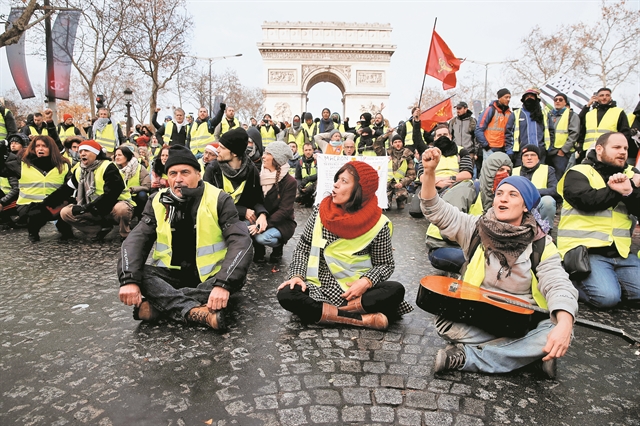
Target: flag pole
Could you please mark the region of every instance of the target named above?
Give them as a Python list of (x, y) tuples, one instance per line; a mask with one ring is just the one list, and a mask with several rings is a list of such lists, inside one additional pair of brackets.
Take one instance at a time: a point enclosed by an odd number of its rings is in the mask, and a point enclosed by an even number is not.
[[(422, 111), (421, 107), (421, 103), (424, 86), (425, 80), (426, 82), (426, 72), (425, 72), (422, 83), (420, 95), (418, 103), (418, 107), (420, 108), (420, 111)], [(431, 50), (431, 45), (433, 41), (433, 31), (435, 31), (435, 29), (437, 21), (437, 16), (434, 21), (434, 24), (432, 32), (432, 37), (431, 41), (427, 60), (427, 65), (429, 62), (429, 57)]]

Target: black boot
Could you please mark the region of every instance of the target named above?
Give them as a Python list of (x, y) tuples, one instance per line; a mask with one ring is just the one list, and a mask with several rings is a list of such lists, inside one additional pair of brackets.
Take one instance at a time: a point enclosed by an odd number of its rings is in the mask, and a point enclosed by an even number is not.
[(278, 245), (280, 246), (273, 247), (272, 252), (269, 259), (270, 263), (278, 263), (282, 260), (283, 254), (283, 245)]
[(253, 244), (254, 248), (254, 252), (253, 261), (258, 264), (262, 264), (266, 263), (265, 255), (266, 251), (265, 246), (262, 245), (254, 242)]
[(56, 227), (58, 231), (61, 235), (60, 236), (60, 241), (64, 241), (75, 238), (71, 227), (68, 223), (63, 221), (62, 219), (58, 219), (56, 222)]

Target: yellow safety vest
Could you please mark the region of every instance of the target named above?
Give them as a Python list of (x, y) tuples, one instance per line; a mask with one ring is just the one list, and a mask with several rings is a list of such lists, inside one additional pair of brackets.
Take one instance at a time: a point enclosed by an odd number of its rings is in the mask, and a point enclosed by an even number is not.
[(298, 152), (301, 155), (303, 155), (303, 149), (305, 141), (305, 137), (304, 130), (303, 128), (298, 134), (297, 136), (294, 136), (292, 132), (288, 132), (288, 137), (286, 142), (287, 144), (293, 142), (295, 142), (297, 146)]
[[(562, 256), (568, 251), (580, 245), (586, 246), (588, 248), (607, 247), (614, 243), (621, 257), (625, 258), (629, 255), (631, 243), (631, 228), (632, 222), (624, 202), (620, 202), (615, 206), (602, 211), (586, 212), (573, 207), (565, 198), (563, 204), (558, 229), (558, 248)], [(602, 177), (592, 166), (585, 164), (579, 164), (570, 169), (581, 173), (588, 178), (590, 186), (595, 190), (605, 188), (606, 184)], [(558, 193), (563, 196), (566, 173), (561, 179), (557, 187)], [(624, 172), (629, 178), (633, 177), (632, 167), (628, 165)]]
[(314, 135), (317, 133), (317, 123), (313, 122), (310, 126), (305, 123), (307, 122), (303, 122), (301, 125), (303, 129), (307, 134), (308, 140), (312, 140)]
[(413, 125), (411, 119), (405, 122), (406, 136), (405, 134), (404, 144), (405, 146), (409, 145), (413, 145), (413, 138), (412, 140), (413, 134)]
[(214, 142), (214, 135), (209, 132), (208, 125), (208, 121), (198, 123), (194, 121), (191, 128), (190, 137), (190, 148), (194, 154), (203, 153), (207, 144)]
[[(102, 162), (98, 168), (94, 170), (94, 176), (96, 188), (95, 192), (90, 196), (90, 202), (92, 202), (100, 196), (104, 194), (104, 172), (111, 162), (107, 160), (102, 160)], [(128, 188), (125, 182), (125, 187), (119, 196), (117, 200), (120, 201), (126, 201), (135, 207), (135, 204), (132, 200), (131, 194), (128, 189)], [(78, 185), (81, 185), (80, 180), (82, 169), (81, 167), (77, 167), (74, 172)], [(121, 172), (120, 174), (121, 178), (122, 176)], [(124, 183), (124, 177), (123, 180)]]
[[(202, 199), (197, 210), (196, 223), (196, 264), (201, 282), (205, 281), (216, 274), (220, 269), (227, 252), (227, 246), (224, 240), (218, 221), (217, 202), (221, 190), (208, 183), (204, 182), (204, 190)], [(161, 196), (157, 195), (153, 200), (152, 204), (157, 224), (156, 231), (157, 236), (155, 248), (152, 257), (152, 265), (172, 269), (180, 269), (180, 266), (171, 265), (172, 253), (172, 232), (171, 225), (165, 218), (166, 210), (160, 201)], [(161, 193), (168, 189), (161, 189)]]
[(117, 132), (113, 123), (111, 123), (106, 125), (102, 131), (97, 130), (95, 135), (95, 140), (109, 153), (115, 151), (117, 144)]
[[(446, 157), (441, 157), (440, 161), (436, 167), (435, 176), (438, 177), (448, 177), (457, 175), (459, 172), (459, 155), (454, 155)], [(458, 154), (463, 148), (460, 146), (458, 146)]]
[(30, 131), (30, 135), (36, 136), (39, 135), (44, 136), (48, 136), (48, 129), (45, 127), (44, 126), (40, 134), (34, 126), (29, 126)]
[(0, 177), (0, 189), (6, 196), (11, 190), (11, 186), (9, 182), (8, 178), (4, 177)]
[[(223, 117), (221, 124), (221, 129), (220, 136), (221, 136), (225, 133), (230, 130), (230, 127), (227, 119)], [(237, 128), (241, 126), (237, 118), (233, 117), (235, 118), (233, 120), (234, 124), (233, 128)]]
[[(546, 189), (548, 184), (548, 172), (549, 166), (544, 164), (539, 164), (539, 166), (533, 174), (531, 180), (534, 186), (538, 189)], [(521, 167), (515, 167), (512, 174), (514, 176), (521, 176)]]
[(349, 284), (361, 277), (372, 268), (371, 256), (367, 253), (363, 255), (354, 255), (370, 245), (373, 240), (379, 233), (385, 224), (388, 223), (392, 234), (392, 224), (386, 216), (382, 215), (378, 221), (369, 231), (354, 239), (338, 239), (326, 247), (327, 241), (322, 238), (322, 232), (323, 228), (319, 214), (315, 221), (306, 277), (306, 281), (318, 287), (322, 285), (319, 279), (320, 250), (324, 249), (324, 258), (331, 273), (344, 291), (348, 290)]
[(587, 113), (585, 119), (585, 124), (586, 132), (583, 146), (583, 150), (585, 151), (594, 146), (598, 138), (603, 134), (617, 131), (617, 125), (620, 114), (625, 112), (621, 108), (615, 107), (611, 107), (606, 112), (598, 125), (597, 120), (597, 109), (594, 109)]
[[(139, 163), (135, 173), (134, 174), (128, 181), (124, 178), (124, 173), (123, 176), (124, 181), (125, 179), (125, 184), (127, 188), (136, 187), (136, 186), (140, 186), (140, 175), (142, 167), (142, 164)], [(120, 171), (122, 175), (122, 170), (120, 170)]]
[(76, 136), (75, 133), (75, 128), (74, 126), (70, 126), (69, 128), (65, 130), (62, 126), (63, 125), (59, 125), (58, 130), (59, 137), (62, 143), (63, 142), (64, 143), (68, 137), (71, 137)]
[[(514, 120), (515, 124), (513, 137), (514, 141), (513, 151), (516, 152), (520, 151), (520, 147), (519, 136), (520, 135), (519, 120), (522, 109), (517, 109), (514, 113)], [(550, 136), (548, 126), (544, 126), (544, 130), (543, 137), (545, 147), (547, 150), (550, 146)], [(529, 141), (528, 143), (538, 146), (538, 141), (533, 142)]]
[(246, 184), (246, 181), (243, 181), (235, 190), (231, 181), (222, 173), (223, 183), (223, 188), (225, 192), (231, 196), (236, 205), (242, 194)]
[(262, 137), (262, 141), (263, 147), (265, 147), (272, 142), (276, 141), (276, 136), (274, 128), (274, 126), (270, 126), (270, 127), (267, 131), (266, 126), (261, 126), (260, 129), (260, 133)]
[[(481, 286), (485, 277), (485, 258), (483, 246), (480, 244), (473, 255), (466, 269), (462, 279), (465, 282), (477, 287)], [(537, 305), (543, 309), (547, 309), (547, 301), (538, 288), (538, 281), (536, 276), (532, 270), (531, 275), (532, 279), (531, 288), (532, 295)], [(559, 252), (555, 245), (552, 243), (550, 244), (546, 244), (541, 257), (541, 262)]]
[[(0, 113), (0, 139), (5, 139), (7, 135), (7, 131), (5, 121), (4, 116), (5, 115)], [(5, 109), (5, 114), (7, 110)]]
[(569, 120), (571, 112), (569, 108), (566, 108), (560, 118), (556, 123), (555, 128), (555, 133), (554, 148), (558, 149), (562, 148), (568, 139), (569, 132), (568, 130)]
[(394, 173), (393, 168), (393, 161), (389, 159), (388, 168), (388, 181), (391, 181), (393, 178), (398, 184), (405, 177), (408, 167), (407, 160), (403, 159), (398, 168)]
[[(483, 212), (481, 197), (480, 192), (477, 197), (475, 202), (470, 206), (468, 214), (474, 216), (482, 216)], [(430, 223), (426, 233), (426, 237), (431, 237), (439, 240), (443, 240), (443, 238), (438, 227), (432, 223)]]
[(65, 178), (69, 170), (68, 164), (64, 164), (62, 173), (55, 167), (44, 176), (37, 168), (28, 166), (24, 161), (21, 166), (21, 177), (19, 180), (19, 196), (17, 201), (17, 205), (27, 205), (36, 202), (41, 202), (49, 195), (64, 184)]
[[(310, 176), (317, 175), (317, 166), (315, 161), (311, 163), (310, 172), (308, 173), (306, 169), (305, 165), (302, 159), (300, 160), (301, 168), (301, 174), (303, 179), (308, 177)], [(308, 182), (305, 186), (305, 188), (313, 184), (313, 182)]]
[(202, 156), (199, 160), (198, 158), (198, 162), (200, 165), (201, 169), (201, 173), (204, 173), (206, 166), (206, 165), (203, 160), (203, 158)]
[(627, 116), (629, 126), (631, 127), (634, 121), (635, 121), (636, 115), (633, 113), (628, 113)]

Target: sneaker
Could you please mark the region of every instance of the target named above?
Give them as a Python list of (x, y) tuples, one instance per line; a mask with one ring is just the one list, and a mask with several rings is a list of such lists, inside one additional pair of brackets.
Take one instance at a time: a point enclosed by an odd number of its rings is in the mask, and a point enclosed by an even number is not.
[(135, 320), (148, 321), (154, 321), (160, 318), (161, 314), (158, 310), (151, 305), (148, 301), (144, 300), (138, 307), (134, 307), (133, 316)]
[(553, 357), (553, 359), (546, 361), (539, 360), (534, 363), (534, 370), (543, 377), (547, 379), (551, 379), (552, 380), (556, 378), (557, 374), (557, 359)]
[(103, 242), (106, 236), (111, 232), (112, 228), (110, 227), (108, 228), (103, 228), (98, 232), (96, 236), (91, 239), (92, 242)]
[(437, 353), (434, 368), (434, 373), (450, 370), (460, 370), (464, 365), (466, 361), (466, 356), (464, 350), (460, 344), (455, 346), (451, 346), (445, 349), (440, 349)]
[(278, 263), (282, 260), (283, 254), (283, 247), (281, 244), (280, 246), (274, 247), (271, 254), (269, 259), (270, 263), (274, 263), (272, 264)]
[(31, 243), (35, 243), (40, 241), (40, 237), (38, 233), (29, 233), (28, 236), (28, 238)]
[(206, 305), (202, 305), (191, 309), (188, 313), (186, 317), (187, 320), (193, 323), (205, 325), (213, 329), (220, 330), (224, 330), (226, 327), (222, 313), (222, 311), (215, 311), (211, 312)]

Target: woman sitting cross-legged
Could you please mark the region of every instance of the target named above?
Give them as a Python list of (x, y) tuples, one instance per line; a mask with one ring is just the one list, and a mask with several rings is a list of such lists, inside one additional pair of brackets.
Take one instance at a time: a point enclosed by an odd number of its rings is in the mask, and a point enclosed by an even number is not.
[(346, 163), (335, 175), (333, 189), (330, 196), (325, 197), (309, 218), (294, 252), (289, 274), (290, 278), (279, 286), (277, 296), (281, 305), (301, 318), (304, 322), (324, 324), (339, 323), (384, 330), (388, 327), (388, 316), (394, 317), (410, 312), (414, 309), (404, 301), (405, 290), (402, 284), (394, 281), (387, 281), (395, 269), (391, 241), (392, 225), (388, 218), (381, 213), (375, 193), (379, 183), (378, 173), (368, 164), (358, 161)]

